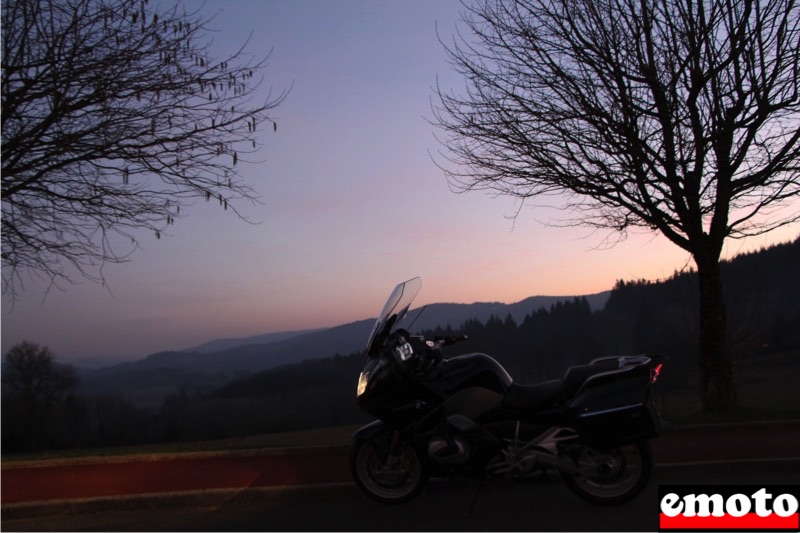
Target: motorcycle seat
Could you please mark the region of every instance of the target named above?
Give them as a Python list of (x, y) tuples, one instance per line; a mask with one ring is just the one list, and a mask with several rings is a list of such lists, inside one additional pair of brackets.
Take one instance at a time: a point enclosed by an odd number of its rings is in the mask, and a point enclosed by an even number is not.
[(511, 408), (520, 408), (529, 410), (534, 409), (543, 409), (555, 405), (558, 394), (562, 387), (563, 380), (559, 379), (553, 380), (531, 385), (512, 384), (504, 399), (504, 405)]
[(586, 380), (592, 376), (617, 369), (619, 363), (615, 360), (591, 364), (574, 366), (569, 368), (562, 379), (556, 379), (532, 385), (512, 384), (504, 399), (504, 405), (511, 408), (520, 408), (530, 410), (538, 410), (556, 407), (572, 397)]

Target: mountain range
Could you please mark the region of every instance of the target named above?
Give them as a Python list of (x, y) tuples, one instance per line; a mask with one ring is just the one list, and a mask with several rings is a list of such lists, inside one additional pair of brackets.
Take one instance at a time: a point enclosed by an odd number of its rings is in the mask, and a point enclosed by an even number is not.
[[(318, 359), (337, 355), (348, 355), (363, 349), (374, 322), (374, 318), (325, 329), (273, 333), (236, 339), (219, 339), (185, 350), (154, 353), (140, 360), (98, 369), (80, 371), (81, 379), (80, 392), (86, 394), (119, 395), (138, 406), (154, 408), (159, 407), (165, 396), (180, 390), (191, 392), (208, 390), (220, 386), (237, 377), (308, 359)], [(528, 314), (542, 308), (547, 308), (561, 301), (570, 301), (577, 297), (534, 296), (513, 304), (494, 302), (463, 304), (446, 303), (432, 304), (408, 313), (406, 320), (414, 324), (405, 326), (413, 331), (423, 331), (447, 326), (458, 327), (469, 319), (485, 322), (493, 316), (503, 319), (510, 315), (518, 324)], [(608, 299), (610, 291), (584, 296), (593, 310), (602, 309)]]

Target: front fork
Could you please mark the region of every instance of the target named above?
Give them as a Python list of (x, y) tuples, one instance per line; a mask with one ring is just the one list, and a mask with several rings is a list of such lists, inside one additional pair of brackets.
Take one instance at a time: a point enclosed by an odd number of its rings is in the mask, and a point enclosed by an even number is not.
[(393, 458), (395, 458), (397, 449), (401, 439), (399, 430), (394, 430), (389, 440), (389, 445), (383, 458), (383, 462), (388, 466), (393, 462)]
[(381, 420), (376, 420), (371, 423), (357, 430), (353, 438), (357, 440), (370, 441), (379, 453), (379, 457), (384, 464), (388, 463), (391, 457), (395, 456), (398, 447), (401, 441), (401, 435), (399, 430), (393, 430), (385, 426)]

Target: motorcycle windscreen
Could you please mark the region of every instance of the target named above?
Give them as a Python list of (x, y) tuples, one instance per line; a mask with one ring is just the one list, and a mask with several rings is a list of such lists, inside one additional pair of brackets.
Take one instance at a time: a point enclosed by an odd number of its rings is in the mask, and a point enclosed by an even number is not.
[(390, 295), (377, 318), (369, 337), (366, 348), (366, 352), (369, 357), (373, 357), (376, 355), (375, 351), (379, 348), (386, 336), (388, 336), (394, 326), (402, 320), (408, 311), (411, 304), (421, 288), (421, 278), (417, 277), (397, 285)]

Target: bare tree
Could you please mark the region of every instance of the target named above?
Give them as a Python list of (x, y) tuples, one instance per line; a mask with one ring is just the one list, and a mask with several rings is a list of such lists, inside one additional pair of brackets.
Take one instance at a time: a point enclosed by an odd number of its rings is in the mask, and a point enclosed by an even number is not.
[(239, 177), (239, 165), (259, 148), (255, 135), (266, 124), (271, 130), (277, 126), (267, 113), (280, 104), (287, 92), (257, 96), (267, 58), (258, 59), (246, 54), (243, 47), (229, 56), (214, 57), (207, 27), (210, 20), (177, 5), (168, 10), (148, 6), (148, 0), (3, 0), (2, 35), (2, 248), (3, 293), (21, 291), (22, 273), (43, 276), (55, 283), (69, 281), (75, 273), (97, 281), (102, 280), (102, 264), (126, 261), (137, 245), (136, 232), (144, 228), (159, 238), (166, 227), (185, 214), (181, 209), (190, 199), (203, 198), (235, 211), (233, 203), (238, 200), (258, 201), (254, 189)]
[(444, 168), (452, 185), (461, 191), (481, 189), (525, 199), (558, 195), (573, 216), (560, 223), (590, 226), (624, 234), (635, 226), (658, 232), (692, 255), (697, 268), (700, 290), (700, 361), (704, 408), (722, 408), (736, 404), (719, 261), (725, 239), (757, 235), (800, 220), (795, 201), (800, 194), (800, 14), (795, 0), (487, 0), (466, 9), (462, 18), (470, 33), (445, 46), (455, 70), (467, 79), (465, 94), (437, 90), (436, 124), (444, 130)]
[(40, 445), (47, 429), (48, 419), (57, 403), (63, 399), (79, 382), (73, 367), (56, 363), (50, 349), (25, 341), (15, 345), (8, 351), (3, 360), (2, 371), (3, 435), (6, 442), (18, 439), (23, 446), (34, 448)]

